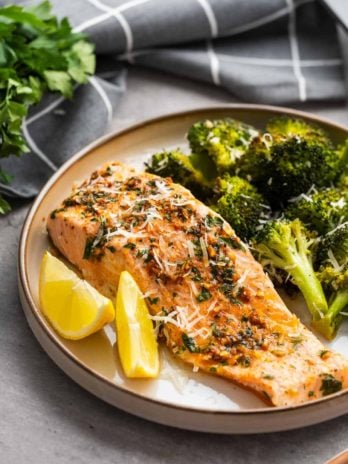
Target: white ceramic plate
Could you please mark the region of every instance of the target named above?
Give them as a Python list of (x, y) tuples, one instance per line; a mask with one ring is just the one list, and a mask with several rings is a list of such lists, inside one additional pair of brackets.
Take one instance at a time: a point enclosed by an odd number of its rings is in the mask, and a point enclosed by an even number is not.
[[(197, 120), (230, 116), (261, 128), (270, 117), (280, 113), (294, 114), (323, 126), (337, 143), (348, 136), (347, 129), (307, 114), (288, 109), (253, 105), (231, 105), (223, 107), (203, 109), (167, 116), (146, 122), (101, 139), (73, 157), (56, 173), (39, 194), (26, 219), (21, 236), (19, 252), (19, 287), (21, 300), (29, 324), (43, 348), (59, 367), (84, 388), (111, 404), (139, 416), (168, 425), (201, 431), (224, 433), (255, 433), (284, 430), (316, 423), (348, 413), (348, 391), (340, 392), (328, 397), (296, 407), (280, 408), (266, 407), (264, 403), (251, 393), (225, 380), (192, 370), (172, 358), (166, 350), (162, 349), (162, 365), (160, 378), (153, 380), (129, 380), (124, 377), (118, 360), (114, 328), (110, 325), (98, 333), (79, 342), (63, 340), (55, 333), (40, 312), (38, 301), (38, 278), (40, 261), (45, 250), (50, 246), (45, 227), (45, 218), (69, 193), (74, 182), (85, 179), (98, 166), (107, 161), (119, 160), (137, 167), (142, 167), (144, 162), (151, 154), (164, 148), (177, 147), (186, 148), (185, 135), (188, 129)], [(347, 321), (342, 327), (338, 336), (330, 347), (348, 356), (348, 326)], [(302, 301), (287, 301), (306, 324), (306, 312)]]

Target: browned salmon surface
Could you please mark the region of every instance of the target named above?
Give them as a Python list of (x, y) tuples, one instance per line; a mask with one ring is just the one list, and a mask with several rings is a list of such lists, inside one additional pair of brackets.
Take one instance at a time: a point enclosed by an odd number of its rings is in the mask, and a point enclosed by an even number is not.
[(189, 191), (167, 179), (138, 171), (118, 163), (111, 163), (97, 170), (70, 195), (49, 217), (47, 227), (52, 241), (62, 254), (79, 269), (87, 280), (106, 296), (115, 298), (120, 272), (126, 270), (132, 274), (147, 300), (152, 317), (171, 351), (183, 360), (202, 370), (231, 380), (255, 392), (271, 404), (278, 406), (294, 405), (318, 398), (348, 387), (348, 360), (341, 355), (326, 349), (318, 339), (288, 310), (260, 265), (226, 222), (218, 215), (193, 197)]

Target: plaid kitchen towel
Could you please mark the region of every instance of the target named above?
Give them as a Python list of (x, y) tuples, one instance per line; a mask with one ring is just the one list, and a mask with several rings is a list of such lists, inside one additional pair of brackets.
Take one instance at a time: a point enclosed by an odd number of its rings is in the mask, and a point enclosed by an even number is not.
[[(98, 57), (98, 72), (87, 85), (78, 87), (72, 102), (50, 95), (32, 110), (24, 125), (24, 133), (32, 152), (19, 159), (12, 157), (2, 162), (3, 169), (15, 175), (10, 186), (0, 185), (0, 191), (10, 196), (30, 197), (36, 194), (43, 183), (68, 157), (105, 132), (108, 123), (117, 109), (117, 105), (125, 87), (125, 69), (127, 65), (144, 66), (204, 81), (228, 89), (234, 96), (243, 101), (282, 104), (323, 100), (343, 100), (346, 94), (342, 61), (348, 57), (341, 49), (334, 21), (316, 0), (52, 0), (54, 11), (59, 17), (68, 16), (75, 30), (87, 33), (95, 44)], [(29, 5), (39, 2), (21, 0), (14, 3)], [(0, 0), (3, 5), (10, 2)]]

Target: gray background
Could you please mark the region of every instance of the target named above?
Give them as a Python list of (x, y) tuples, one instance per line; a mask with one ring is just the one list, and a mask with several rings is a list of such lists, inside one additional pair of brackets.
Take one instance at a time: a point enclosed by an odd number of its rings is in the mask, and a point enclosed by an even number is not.
[[(185, 464), (208, 463), (272, 463), (321, 464), (348, 446), (348, 415), (326, 423), (300, 430), (266, 435), (240, 436), (228, 436), (208, 435), (173, 429), (139, 419), (109, 406), (83, 390), (58, 369), (38, 345), (25, 320), (18, 298), (16, 275), (16, 265), (18, 238), (23, 220), (30, 203), (17, 202), (11, 214), (0, 219), (0, 463), (9, 464), (122, 463), (181, 463)], [(230, 95), (220, 89), (152, 72), (132, 69), (128, 75), (128, 90), (113, 121), (113, 129), (120, 128), (140, 120), (161, 114), (206, 105), (233, 101)], [(348, 108), (342, 104), (308, 105), (300, 107), (348, 125)]]

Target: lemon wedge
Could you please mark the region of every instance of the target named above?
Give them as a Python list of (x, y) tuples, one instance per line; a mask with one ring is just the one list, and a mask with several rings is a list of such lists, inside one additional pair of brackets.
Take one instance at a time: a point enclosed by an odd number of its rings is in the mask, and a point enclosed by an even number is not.
[(127, 271), (123, 271), (120, 277), (116, 303), (116, 325), (118, 349), (121, 362), (124, 371), (127, 377), (132, 378), (152, 378), (157, 376), (159, 371), (159, 359), (157, 342), (153, 327), (145, 301), (139, 288), (131, 275)]
[(39, 285), (39, 293), (40, 305), (42, 312), (57, 332), (64, 338), (76, 340), (81, 339), (101, 329), (105, 324), (110, 322), (114, 319), (115, 313), (112, 301), (102, 295), (87, 282), (81, 279), (62, 262), (53, 256), (48, 252), (46, 252), (41, 263)]

